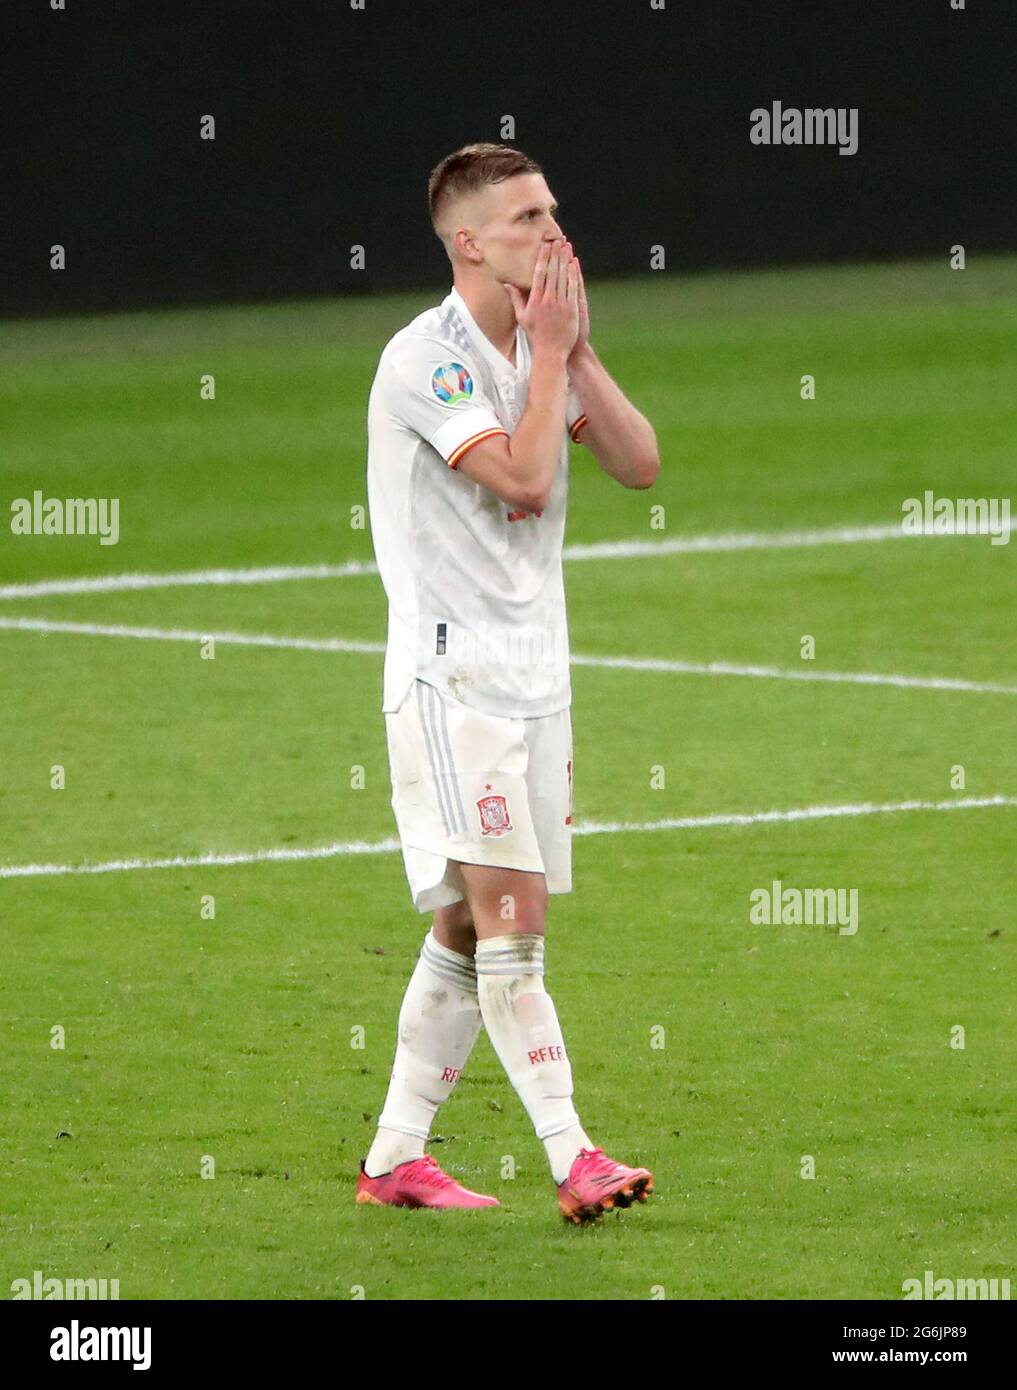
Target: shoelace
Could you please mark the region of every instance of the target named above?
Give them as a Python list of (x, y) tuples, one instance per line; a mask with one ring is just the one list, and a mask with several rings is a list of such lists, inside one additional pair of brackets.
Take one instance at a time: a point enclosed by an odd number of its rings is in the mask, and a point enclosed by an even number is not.
[(453, 1184), (456, 1180), (444, 1173), (430, 1154), (407, 1164), (406, 1177), (416, 1182), (435, 1187), (441, 1187)]
[(589, 1177), (616, 1172), (618, 1166), (615, 1161), (608, 1158), (601, 1147), (591, 1149), (580, 1149), (580, 1156), (585, 1155), (594, 1161), (590, 1166)]

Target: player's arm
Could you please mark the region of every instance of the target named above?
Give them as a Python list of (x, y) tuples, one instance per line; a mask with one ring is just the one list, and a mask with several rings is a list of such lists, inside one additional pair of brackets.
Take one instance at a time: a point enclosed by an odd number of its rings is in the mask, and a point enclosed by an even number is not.
[(526, 408), (511, 438), (506, 434), (489, 437), (466, 449), (453, 466), (512, 506), (534, 512), (542, 511), (547, 504), (560, 457), (561, 441), (565, 423), (566, 377), (566, 350), (541, 347), (534, 344)]
[(569, 248), (557, 242), (543, 242), (538, 252), (530, 292), (526, 301), (516, 286), (506, 285), (518, 319), (533, 347), (526, 409), (512, 437), (496, 436), (480, 441), (457, 460), (457, 468), (511, 505), (540, 512), (547, 504), (559, 462), (568, 387), (566, 363), (578, 333), (578, 267)]
[(394, 425), (426, 440), (451, 467), (471, 478), (514, 507), (541, 512), (547, 502), (560, 459), (562, 433), (565, 427), (568, 384), (566, 362), (578, 332), (577, 271), (572, 254), (557, 243), (544, 243), (539, 251), (528, 300), (515, 286), (507, 287), (518, 319), (530, 340), (532, 356), (526, 409), (511, 439), (478, 384), (460, 348), (441, 339), (410, 335), (383, 358), (387, 405)]
[(628, 488), (649, 488), (659, 475), (660, 465), (656, 434), (646, 418), (631, 404), (600, 362), (589, 343), (570, 359), (568, 366), (572, 386), (580, 400), (586, 419), (573, 436), (591, 450), (603, 470)]
[(570, 381), (569, 405), (571, 438), (589, 448), (603, 469), (626, 487), (643, 488), (651, 486), (658, 476), (660, 465), (656, 436), (648, 421), (626, 398), (599, 361), (589, 341), (589, 311), (581, 265), (576, 257), (578, 281), (579, 331), (567, 364)]

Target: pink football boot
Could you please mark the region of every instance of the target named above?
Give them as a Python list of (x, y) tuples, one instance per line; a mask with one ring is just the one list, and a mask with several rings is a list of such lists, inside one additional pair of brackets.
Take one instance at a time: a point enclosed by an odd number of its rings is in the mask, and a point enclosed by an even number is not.
[(391, 1205), (418, 1208), (467, 1208), (496, 1207), (501, 1205), (498, 1199), (471, 1191), (443, 1172), (431, 1154), (395, 1166), (391, 1172), (372, 1178), (365, 1172), (365, 1160), (361, 1160), (356, 1196), (357, 1204)]
[(645, 1202), (654, 1187), (653, 1174), (644, 1167), (632, 1168), (611, 1159), (599, 1148), (582, 1149), (572, 1164), (568, 1178), (557, 1188), (559, 1207), (565, 1219), (576, 1224), (598, 1221), (605, 1210), (629, 1207), (634, 1201)]

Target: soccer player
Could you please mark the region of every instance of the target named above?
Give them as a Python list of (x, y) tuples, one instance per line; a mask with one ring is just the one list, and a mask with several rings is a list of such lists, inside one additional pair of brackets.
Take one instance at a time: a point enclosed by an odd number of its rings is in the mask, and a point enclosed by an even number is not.
[(572, 745), (569, 650), (561, 559), (566, 510), (569, 438), (590, 448), (600, 466), (625, 487), (648, 488), (660, 471), (655, 432), (604, 370), (589, 341), (589, 316), (581, 268), (556, 218), (557, 206), (539, 165), (519, 151), (499, 144), (473, 144), (445, 157), (429, 176), (430, 219), (452, 263), (453, 287), (441, 304), (418, 315), (384, 346), (369, 397), (367, 483), (373, 542), (389, 610), (383, 697), (395, 817), (414, 906), (434, 915), (401, 1006), (393, 1070), (374, 1142), (360, 1167), (356, 1201), (418, 1207), (498, 1207), (498, 1199), (467, 1190), (424, 1151), (436, 1110), (457, 1084), (482, 1024), (546, 1151), (562, 1214), (577, 1224), (598, 1219), (604, 1210), (645, 1200), (654, 1185), (651, 1171), (618, 1163), (590, 1141), (573, 1106), (573, 1075), (554, 1004), (543, 983), (547, 895), (571, 891)]

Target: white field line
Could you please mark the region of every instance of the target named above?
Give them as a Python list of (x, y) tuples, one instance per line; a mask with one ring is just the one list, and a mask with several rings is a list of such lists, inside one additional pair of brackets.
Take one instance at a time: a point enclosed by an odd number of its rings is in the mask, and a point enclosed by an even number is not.
[(234, 586), (302, 580), (331, 579), (378, 573), (375, 562), (350, 561), (340, 564), (322, 564), (306, 566), (285, 565), (246, 569), (219, 568), (206, 570), (159, 573), (127, 573), (108, 576), (8, 584), (0, 586), (0, 600), (92, 593), (104, 593), (180, 587)]
[(223, 631), (154, 628), (125, 625), (112, 625), (18, 617), (0, 619), (0, 630), (25, 631), (197, 643), (213, 639), (217, 644), (309, 650), (321, 652), (338, 652), (372, 654), (384, 654), (384, 643), (359, 642), (336, 638), (306, 638)]
[[(378, 574), (375, 561), (351, 561), (338, 564), (282, 565), (257, 568), (218, 568), (205, 570), (158, 573), (128, 573), (109, 576), (16, 583), (0, 585), (0, 601), (86, 593), (104, 593), (177, 587), (234, 586), (308, 580), (331, 579)], [(941, 536), (913, 536), (903, 531), (901, 523), (850, 526), (781, 532), (756, 532), (707, 535), (648, 540), (638, 539), (565, 546), (562, 558), (567, 561), (656, 557), (677, 554), (784, 549), (893, 540), (936, 539)], [(989, 535), (987, 527), (961, 525), (950, 530), (947, 535)]]
[[(850, 684), (1007, 695), (1017, 695), (1017, 686), (945, 677), (922, 677), (880, 673), (838, 672), (717, 662), (697, 663), (671, 659), (589, 656), (572, 653), (571, 664), (576, 666), (717, 677), (723, 676)], [(191, 629), (167, 629), (120, 625), (109, 625), (27, 617), (0, 618), (0, 630), (96, 636), (198, 643), (213, 639), (217, 644), (365, 654), (384, 654), (384, 644), (332, 638), (309, 638)]]
[[(911, 800), (895, 803), (863, 803), (817, 806), (750, 813), (731, 813), (670, 818), (647, 822), (579, 822), (572, 831), (576, 836), (627, 833), (645, 833), (675, 829), (698, 829), (812, 821), (827, 819), (921, 811), (938, 812), (995, 807), (1017, 807), (1017, 796), (997, 796), (936, 801)], [(374, 842), (348, 841), (320, 847), (206, 854), (157, 859), (123, 859), (94, 864), (28, 864), (0, 866), (0, 879), (9, 878), (99, 874), (137, 870), (228, 866), (264, 862), (289, 862), (355, 855), (395, 853), (401, 849), (399, 840), (389, 839)]]
[(696, 663), (670, 659), (587, 656), (573, 654), (570, 661), (573, 665), (695, 675), (748, 677), (797, 681), (839, 683), (1010, 695), (1017, 695), (1017, 686), (947, 677), (920, 677), (881, 673), (841, 672), (738, 664), (725, 662)]

